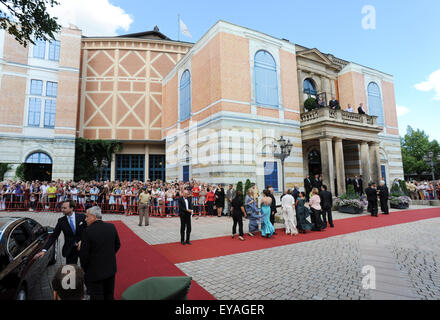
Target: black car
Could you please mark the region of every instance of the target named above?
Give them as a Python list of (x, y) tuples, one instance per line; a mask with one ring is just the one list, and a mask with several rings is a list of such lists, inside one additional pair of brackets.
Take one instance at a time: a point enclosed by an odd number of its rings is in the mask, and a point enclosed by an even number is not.
[(29, 292), (35, 292), (34, 288), (40, 281), (41, 277), (45, 272), (48, 266), (56, 263), (58, 243), (56, 243), (51, 247), (43, 258), (35, 260), (34, 256), (42, 250), (51, 233), (53, 233), (53, 228), (49, 227), (44, 227), (34, 220), (29, 218), (22, 218), (0, 217), (0, 300), (27, 300)]

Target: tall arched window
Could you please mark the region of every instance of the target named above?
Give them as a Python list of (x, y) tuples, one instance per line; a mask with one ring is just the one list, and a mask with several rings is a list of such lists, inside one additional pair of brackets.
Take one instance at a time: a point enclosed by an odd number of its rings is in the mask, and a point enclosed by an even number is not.
[(378, 125), (383, 126), (384, 126), (385, 123), (384, 118), (384, 112), (382, 102), (381, 94), (379, 86), (374, 82), (371, 82), (368, 86), (368, 92), (369, 110), (369, 114), (373, 116), (377, 116), (378, 117), (377, 121)]
[(190, 118), (191, 112), (191, 77), (190, 73), (187, 69), (183, 74), (181, 78), (180, 85), (180, 121), (182, 121), (186, 120)]
[(312, 79), (306, 78), (308, 79), (305, 79), (303, 84), (304, 92), (305, 94), (312, 95), (317, 95), (317, 92), (316, 87)]
[(256, 53), (255, 60), (255, 88), (256, 104), (261, 105), (267, 106), (278, 107), (279, 103), (278, 89), (278, 85), (277, 68), (275, 60), (269, 52), (262, 50)]
[(26, 159), (26, 163), (29, 164), (52, 164), (52, 159), (47, 154), (43, 153), (33, 153)]

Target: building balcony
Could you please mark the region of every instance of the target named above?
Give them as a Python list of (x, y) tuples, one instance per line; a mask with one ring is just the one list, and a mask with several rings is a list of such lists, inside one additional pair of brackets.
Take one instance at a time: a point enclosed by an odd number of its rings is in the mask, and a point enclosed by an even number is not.
[(319, 139), (323, 137), (339, 137), (343, 139), (349, 138), (353, 140), (365, 140), (372, 141), (377, 139), (377, 135), (382, 131), (382, 127), (378, 125), (376, 116), (363, 115), (355, 113), (348, 112), (341, 110), (334, 110), (327, 107), (316, 109), (301, 115), (301, 125), (303, 140)]

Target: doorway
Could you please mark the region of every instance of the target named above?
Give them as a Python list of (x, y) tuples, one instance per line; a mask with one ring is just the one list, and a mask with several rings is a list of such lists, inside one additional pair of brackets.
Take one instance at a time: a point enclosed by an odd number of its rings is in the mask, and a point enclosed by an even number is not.
[(322, 174), (322, 169), (321, 156), (319, 151), (317, 150), (312, 150), (309, 154), (308, 158), (309, 168), (309, 173), (311, 177)]

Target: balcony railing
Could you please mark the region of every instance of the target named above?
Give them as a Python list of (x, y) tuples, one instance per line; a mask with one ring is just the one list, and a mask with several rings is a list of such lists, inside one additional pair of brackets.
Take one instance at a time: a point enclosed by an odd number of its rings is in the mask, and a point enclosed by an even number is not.
[(336, 122), (350, 124), (357, 124), (365, 126), (369, 126), (378, 127), (377, 120), (376, 116), (363, 115), (355, 113), (348, 112), (341, 110), (334, 110), (326, 107), (324, 108), (319, 108), (303, 114), (301, 116), (302, 125), (313, 124), (311, 123), (326, 121)]

